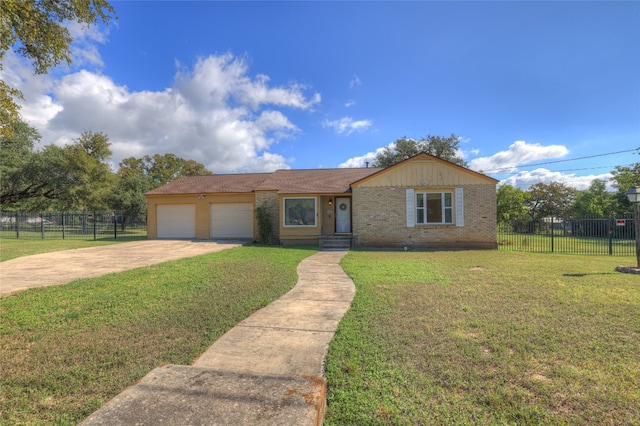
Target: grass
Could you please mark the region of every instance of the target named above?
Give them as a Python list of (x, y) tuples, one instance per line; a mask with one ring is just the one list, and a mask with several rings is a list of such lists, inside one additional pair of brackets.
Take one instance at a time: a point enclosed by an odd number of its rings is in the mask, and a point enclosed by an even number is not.
[(344, 317), (330, 346), (325, 368), (329, 387), (326, 425), (371, 424), (411, 425), (556, 424), (586, 425), (595, 424), (640, 424), (640, 279), (636, 276), (613, 272), (617, 264), (634, 264), (635, 257), (578, 256), (486, 251), (434, 252), (387, 252), (351, 251), (341, 264), (355, 282), (357, 291), (352, 307)]
[(16, 239), (4, 238), (0, 239), (0, 261), (4, 261), (23, 256), (62, 250), (90, 247), (94, 246), (114, 244), (139, 240), (145, 240), (147, 236), (135, 236), (133, 237), (122, 237), (116, 240), (110, 239), (99, 240), (87, 239), (83, 240), (61, 239)]
[(59, 425), (76, 424), (125, 388), (138, 380), (155, 367), (168, 363), (189, 364), (222, 334), (256, 310), (264, 306), (291, 288), (297, 280), (296, 267), (301, 260), (315, 251), (303, 248), (285, 249), (252, 246), (171, 262), (91, 279), (79, 280), (65, 285), (33, 289), (0, 299), (0, 363), (2, 370), (0, 393), (0, 424)]

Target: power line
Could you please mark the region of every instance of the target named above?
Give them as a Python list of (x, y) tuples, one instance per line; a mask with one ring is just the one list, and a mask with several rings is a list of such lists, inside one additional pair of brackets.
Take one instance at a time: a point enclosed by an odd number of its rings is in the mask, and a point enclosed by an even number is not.
[[(620, 166), (623, 167), (629, 167), (633, 165), (635, 163), (631, 163), (623, 165), (605, 166), (592, 167), (584, 168), (567, 169), (559, 170), (549, 170), (549, 172), (561, 172), (578, 171), (587, 170), (604, 169), (608, 169)], [(523, 172), (521, 171), (519, 172), (503, 173), (501, 174), (513, 175), (517, 175)]]
[(501, 170), (507, 170), (515, 168), (528, 167), (533, 167), (543, 165), (559, 163), (564, 162), (573, 161), (585, 159), (599, 157), (612, 155), (640, 150), (640, 147), (633, 149), (614, 152), (599, 154), (568, 159), (551, 161), (539, 163), (530, 164), (526, 165), (516, 165), (507, 167), (499, 168), (494, 169), (482, 170), (483, 173), (489, 172), (493, 172)]

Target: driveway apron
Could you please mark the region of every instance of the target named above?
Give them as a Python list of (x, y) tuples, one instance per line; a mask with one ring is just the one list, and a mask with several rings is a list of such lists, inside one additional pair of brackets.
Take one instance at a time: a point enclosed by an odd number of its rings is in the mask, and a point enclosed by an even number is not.
[(323, 422), (326, 392), (326, 383), (323, 375), (324, 359), (339, 322), (348, 309), (355, 294), (355, 286), (339, 265), (340, 260), (347, 252), (319, 252), (302, 261), (298, 267), (298, 282), (291, 291), (241, 322), (215, 342), (190, 366), (169, 365), (156, 368), (135, 385), (130, 387), (114, 398), (84, 421), (82, 425), (147, 425), (168, 424), (213, 425), (319, 425)]
[(178, 259), (206, 254), (240, 246), (241, 243), (232, 242), (224, 243), (209, 241), (165, 240), (145, 240), (133, 242), (60, 251), (27, 256), (0, 262), (0, 297), (30, 288), (62, 284), (78, 279), (94, 277)]

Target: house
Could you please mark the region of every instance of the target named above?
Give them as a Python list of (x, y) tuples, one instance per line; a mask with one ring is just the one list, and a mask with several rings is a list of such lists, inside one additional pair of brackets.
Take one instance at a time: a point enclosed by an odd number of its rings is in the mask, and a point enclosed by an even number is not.
[(270, 213), (275, 236), (282, 244), (319, 244), (337, 237), (346, 238), (351, 245), (359, 247), (460, 248), (496, 248), (496, 188), (497, 180), (430, 155), (422, 153), (387, 168), (354, 168), (291, 170), (280, 170), (270, 173), (226, 174), (184, 177), (148, 192), (148, 238), (233, 239), (255, 240), (259, 236), (254, 211), (256, 207), (265, 206)]

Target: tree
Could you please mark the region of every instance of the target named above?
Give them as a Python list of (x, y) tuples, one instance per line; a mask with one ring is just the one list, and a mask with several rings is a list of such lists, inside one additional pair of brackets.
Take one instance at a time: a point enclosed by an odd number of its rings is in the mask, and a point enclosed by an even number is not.
[(571, 208), (572, 212), (575, 216), (584, 217), (592, 216), (595, 217), (605, 217), (615, 215), (617, 204), (615, 195), (606, 191), (606, 182), (603, 180), (594, 180), (588, 189), (577, 192)]
[(374, 167), (388, 167), (423, 152), (464, 167), (468, 166), (467, 162), (458, 156), (459, 146), (459, 137), (452, 133), (450, 137), (446, 137), (429, 135), (417, 141), (406, 137), (402, 137), (395, 142), (392, 147), (386, 146), (381, 153), (376, 154), (376, 159), (374, 163)]
[[(72, 39), (68, 29), (64, 25), (66, 21), (73, 21), (88, 26), (100, 21), (107, 25), (115, 15), (115, 9), (105, 0), (57, 0), (53, 1), (19, 0), (0, 1), (0, 70), (2, 70), (3, 59), (6, 51), (13, 47), (18, 54), (31, 61), (36, 74), (44, 74), (63, 61), (71, 64), (70, 46)], [(14, 99), (23, 97), (19, 90), (10, 86), (5, 81), (0, 81), (0, 134), (8, 138), (13, 130), (11, 123), (19, 121), (19, 107)]]
[(113, 189), (114, 177), (108, 162), (111, 155), (110, 145), (108, 136), (100, 132), (84, 131), (74, 144), (63, 147), (63, 170), (69, 180), (57, 198), (59, 208), (63, 210), (101, 210), (109, 208), (108, 202), (109, 194)]
[(497, 217), (498, 221), (503, 221), (517, 218), (522, 216), (527, 213), (526, 203), (529, 197), (529, 193), (507, 184), (498, 187), (497, 192)]
[(11, 136), (6, 136), (0, 135), (0, 201), (3, 205), (8, 202), (13, 202), (16, 195), (24, 190), (24, 183), (18, 180), (17, 171), (32, 161), (33, 150), (35, 143), (41, 138), (37, 130), (22, 121), (19, 120), (12, 123)]
[(164, 155), (156, 154), (152, 156), (147, 155), (141, 158), (129, 157), (124, 159), (120, 164), (119, 174), (123, 175), (140, 172), (149, 177), (153, 185), (152, 187), (163, 185), (180, 177), (185, 176), (212, 175), (212, 172), (206, 169), (204, 165), (194, 160), (186, 160), (173, 154), (169, 153)]
[(617, 166), (612, 173), (612, 181), (613, 185), (617, 190), (616, 196), (618, 208), (616, 213), (619, 215), (630, 214), (633, 210), (632, 205), (629, 201), (626, 193), (632, 186), (640, 186), (640, 163), (636, 163), (630, 166)]
[(562, 217), (567, 215), (569, 211), (576, 192), (574, 189), (558, 182), (552, 182), (548, 184), (540, 183), (532, 185), (528, 190), (529, 196), (525, 203), (528, 209), (528, 213), (534, 221), (547, 217)]
[(34, 151), (34, 145), (40, 138), (39, 134), (34, 128), (19, 120), (12, 123), (10, 136), (0, 135), (0, 196), (0, 204), (5, 208), (13, 208), (17, 207), (26, 200), (43, 199), (55, 199), (55, 184), (60, 166), (60, 148), (56, 147), (46, 148), (41, 151)]
[(116, 182), (108, 200), (110, 208), (121, 211), (122, 213), (121, 229), (124, 231), (126, 225), (130, 220), (142, 217), (146, 214), (147, 202), (145, 193), (152, 189), (154, 185), (150, 178), (145, 175), (143, 171), (136, 169), (121, 167), (117, 173)]

